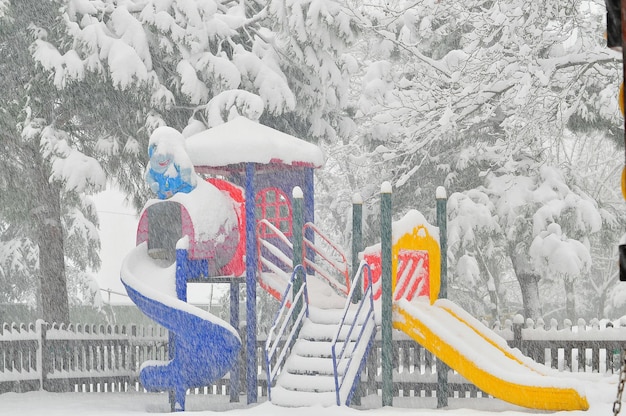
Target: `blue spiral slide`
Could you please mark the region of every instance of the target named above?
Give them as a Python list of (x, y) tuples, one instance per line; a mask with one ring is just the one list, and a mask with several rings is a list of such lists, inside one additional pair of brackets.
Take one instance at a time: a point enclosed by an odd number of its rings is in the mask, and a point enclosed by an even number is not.
[(146, 243), (142, 243), (133, 249), (124, 259), (121, 270), (121, 278), (129, 296), (142, 312), (170, 331), (175, 342), (170, 347), (170, 361), (150, 361), (143, 363), (140, 372), (140, 380), (144, 388), (149, 391), (173, 391), (175, 398), (175, 410), (180, 411), (185, 409), (185, 393), (187, 389), (206, 386), (223, 377), (236, 363), (241, 344), (238, 333), (231, 325), (210, 313), (177, 298), (175, 284), (176, 263), (168, 265), (149, 257)]

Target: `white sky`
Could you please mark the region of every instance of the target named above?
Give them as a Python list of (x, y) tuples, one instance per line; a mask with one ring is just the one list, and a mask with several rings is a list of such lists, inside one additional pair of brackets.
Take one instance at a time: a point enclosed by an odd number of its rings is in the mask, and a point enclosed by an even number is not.
[[(97, 274), (97, 280), (101, 289), (109, 289), (116, 292), (125, 294), (125, 290), (120, 280), (120, 271), (122, 260), (131, 249), (135, 247), (135, 241), (138, 216), (133, 208), (124, 203), (124, 195), (112, 188), (98, 194), (94, 198), (100, 220), (100, 227), (101, 249), (100, 253), (102, 264), (101, 268)], [(111, 294), (111, 303), (130, 303), (127, 297)], [(102, 292), (102, 297), (105, 302), (109, 301), (107, 293)]]

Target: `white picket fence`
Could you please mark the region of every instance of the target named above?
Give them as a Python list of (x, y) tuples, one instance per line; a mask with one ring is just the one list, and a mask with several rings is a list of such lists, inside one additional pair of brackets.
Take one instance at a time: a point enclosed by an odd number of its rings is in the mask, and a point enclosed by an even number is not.
[(137, 384), (137, 376), (139, 365), (144, 361), (150, 359), (167, 359), (168, 334), (163, 328), (155, 327), (88, 325), (49, 325), (41, 320), (27, 326), (4, 324), (0, 332), (0, 392), (9, 391), (25, 391), (41, 389), (49, 391), (125, 391)]
[[(142, 391), (137, 377), (140, 365), (147, 360), (166, 360), (168, 356), (168, 334), (162, 327), (87, 325), (55, 326), (38, 321), (29, 325), (4, 324), (0, 329), (0, 393), (11, 391), (20, 392), (33, 390), (103, 392), (126, 391)], [(510, 344), (537, 361), (562, 371), (587, 372), (614, 372), (619, 370), (621, 350), (626, 346), (626, 327), (605, 328), (598, 320), (573, 322), (566, 320), (560, 324), (553, 320), (547, 325), (541, 321), (536, 322), (519, 320), (516, 324), (508, 320), (502, 325), (488, 324)], [(436, 393), (436, 357), (402, 333), (394, 331), (393, 340), (394, 396), (430, 396)], [(372, 349), (361, 379), (363, 394), (376, 394), (382, 387), (380, 376), (380, 356), (382, 344), (379, 338)], [(458, 375), (451, 373), (449, 394), (474, 397), (485, 395)], [(265, 336), (261, 335), (257, 338), (258, 376), (259, 396), (267, 395), (267, 386), (264, 353)], [(202, 389), (196, 389), (190, 393), (230, 395), (229, 375)], [(240, 391), (245, 392), (246, 357), (243, 349), (240, 358)]]

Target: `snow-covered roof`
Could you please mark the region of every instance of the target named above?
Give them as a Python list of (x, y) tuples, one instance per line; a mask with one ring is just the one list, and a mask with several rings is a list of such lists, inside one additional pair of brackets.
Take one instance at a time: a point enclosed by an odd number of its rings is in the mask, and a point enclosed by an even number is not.
[(195, 167), (221, 167), (243, 163), (280, 164), (294, 166), (321, 167), (324, 163), (324, 157), (320, 148), (313, 144), (240, 116), (226, 123), (190, 136), (186, 141), (187, 150)]

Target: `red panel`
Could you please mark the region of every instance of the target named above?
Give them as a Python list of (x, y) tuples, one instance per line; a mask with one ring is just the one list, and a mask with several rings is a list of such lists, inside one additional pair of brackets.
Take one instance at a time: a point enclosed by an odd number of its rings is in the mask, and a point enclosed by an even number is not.
[[(373, 299), (378, 300), (382, 294), (382, 290), (381, 279), (382, 272), (381, 253), (379, 252), (364, 254), (364, 261), (369, 264), (372, 274), (372, 283)], [(363, 280), (364, 284), (364, 291), (369, 282), (368, 281), (367, 273)]]
[(140, 218), (138, 225), (136, 237), (136, 246), (148, 240), (149, 231), (148, 217), (147, 210), (144, 210)]
[(419, 250), (400, 250), (398, 256), (398, 264), (397, 279), (394, 297), (394, 301), (404, 298), (410, 301), (416, 296), (424, 296), (429, 297), (430, 290), (429, 285), (429, 256), (427, 251)]
[[(394, 283), (394, 300), (398, 300), (401, 298), (411, 300), (417, 296), (429, 296), (429, 259), (427, 251), (417, 250), (400, 250), (398, 257), (398, 268), (397, 275), (392, 277)], [(382, 286), (381, 281), (382, 269), (381, 256), (380, 252), (371, 252), (364, 255), (364, 259), (370, 266), (372, 272), (373, 300), (378, 300), (382, 294)], [(364, 290), (368, 283), (367, 275), (364, 279)]]
[(226, 276), (230, 275), (239, 276), (245, 272), (245, 261), (244, 261), (246, 245), (245, 201), (245, 198), (243, 189), (225, 180), (214, 178), (210, 178), (206, 180), (220, 190), (226, 192), (234, 202), (236, 214), (238, 219), (239, 241), (234, 255), (230, 262), (220, 269), (220, 274)]

